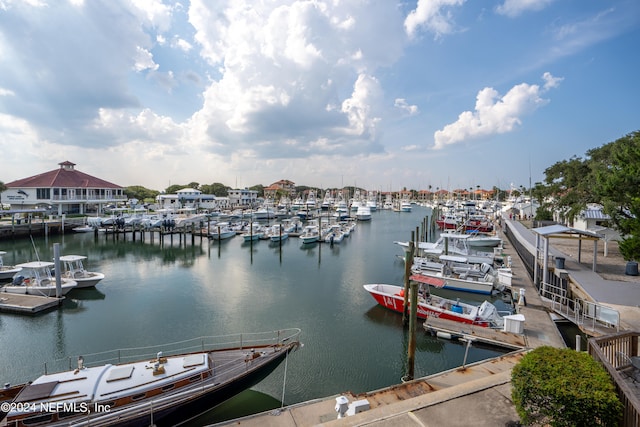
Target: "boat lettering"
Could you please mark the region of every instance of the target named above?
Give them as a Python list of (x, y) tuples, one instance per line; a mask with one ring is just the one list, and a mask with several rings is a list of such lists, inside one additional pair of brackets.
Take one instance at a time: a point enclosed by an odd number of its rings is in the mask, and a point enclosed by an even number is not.
[(396, 309), (395, 299), (390, 297), (384, 296), (384, 302), (387, 307), (391, 307), (394, 309)]

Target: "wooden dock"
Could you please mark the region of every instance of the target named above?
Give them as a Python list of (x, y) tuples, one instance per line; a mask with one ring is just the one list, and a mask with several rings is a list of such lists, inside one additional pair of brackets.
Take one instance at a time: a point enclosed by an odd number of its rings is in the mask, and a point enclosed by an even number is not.
[(25, 314), (35, 314), (60, 305), (64, 299), (64, 297), (60, 298), (20, 294), (15, 294), (4, 292), (0, 292), (0, 311)]
[(522, 349), (527, 347), (526, 338), (525, 334), (518, 334), (476, 325), (466, 324), (450, 320), (431, 317), (424, 321), (424, 327), (425, 331), (441, 338), (454, 339), (471, 339), (475, 341), (496, 346), (505, 347), (512, 349)]

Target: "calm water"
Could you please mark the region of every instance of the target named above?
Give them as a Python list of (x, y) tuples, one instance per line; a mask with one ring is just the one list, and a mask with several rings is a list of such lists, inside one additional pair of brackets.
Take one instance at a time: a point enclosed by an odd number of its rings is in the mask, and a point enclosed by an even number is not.
[[(359, 223), (355, 233), (337, 245), (318, 244), (303, 248), (297, 238), (287, 239), (281, 246), (267, 241), (244, 243), (240, 237), (221, 242), (174, 238), (135, 240), (88, 233), (35, 239), (37, 254), (30, 240), (0, 241), (0, 250), (6, 250), (5, 264), (52, 259), (54, 243), (60, 243), (61, 253), (88, 255), (87, 269), (105, 273), (106, 277), (95, 289), (71, 291), (61, 308), (34, 317), (1, 313), (0, 318), (0, 381), (14, 383), (30, 380), (43, 372), (44, 362), (72, 355), (93, 353), (110, 349), (165, 343), (195, 337), (296, 327), (301, 328), (304, 347), (288, 358), (284, 404), (290, 404), (347, 391), (362, 392), (399, 383), (406, 370), (406, 352), (408, 341), (399, 314), (380, 308), (362, 286), (365, 282), (403, 284), (403, 266), (397, 255), (402, 254), (393, 240), (408, 240), (425, 215), (424, 209), (415, 207), (411, 213), (376, 211), (371, 222)], [(216, 421), (278, 406), (283, 393), (284, 363), (267, 379), (218, 410), (208, 420)], [(464, 345), (433, 338), (423, 332), (420, 321), (418, 332), (415, 376), (419, 377), (460, 366), (464, 357)], [(499, 354), (495, 349), (471, 347), (468, 362), (485, 359)], [(482, 301), (481, 297), (449, 293), (464, 300)]]

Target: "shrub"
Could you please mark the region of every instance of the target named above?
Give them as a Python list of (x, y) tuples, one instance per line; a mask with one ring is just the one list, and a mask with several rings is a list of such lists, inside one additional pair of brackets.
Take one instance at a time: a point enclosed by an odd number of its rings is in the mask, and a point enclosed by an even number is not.
[(612, 381), (602, 366), (586, 353), (575, 351), (571, 349), (560, 349), (544, 346), (528, 352), (512, 370), (512, 398), (523, 425), (546, 424), (554, 427), (575, 426), (617, 426), (622, 417), (623, 408), (618, 398)]

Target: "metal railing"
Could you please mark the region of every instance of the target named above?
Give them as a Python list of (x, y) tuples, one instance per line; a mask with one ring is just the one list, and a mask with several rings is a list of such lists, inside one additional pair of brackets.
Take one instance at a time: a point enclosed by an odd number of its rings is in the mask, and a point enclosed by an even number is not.
[[(171, 343), (142, 347), (116, 349), (103, 352), (82, 355), (83, 365), (88, 367), (109, 364), (116, 364), (127, 363), (147, 359), (151, 359), (161, 352), (164, 356), (168, 356), (198, 352), (213, 351), (233, 348), (244, 349), (248, 348), (270, 346), (287, 343), (298, 340), (301, 330), (296, 328), (275, 331), (200, 337)], [(74, 369), (78, 362), (78, 356), (71, 356), (45, 363), (45, 374)]]
[(583, 299), (579, 298), (569, 298), (567, 290), (562, 287), (542, 282), (540, 288), (540, 296), (550, 302), (551, 309), (571, 320), (577, 325), (586, 329), (594, 330), (598, 327), (611, 328), (619, 332), (620, 322), (620, 315), (618, 311), (604, 305)]
[(618, 396), (624, 407), (623, 415), (623, 419), (620, 425), (626, 427), (640, 427), (640, 400), (637, 394), (637, 385), (631, 385), (624, 377), (622, 372), (637, 369), (631, 365), (631, 357), (639, 356), (638, 352), (639, 348), (638, 344), (640, 335), (638, 332), (622, 332), (596, 338), (590, 338), (588, 342), (588, 351), (591, 356), (603, 366), (613, 380)]

